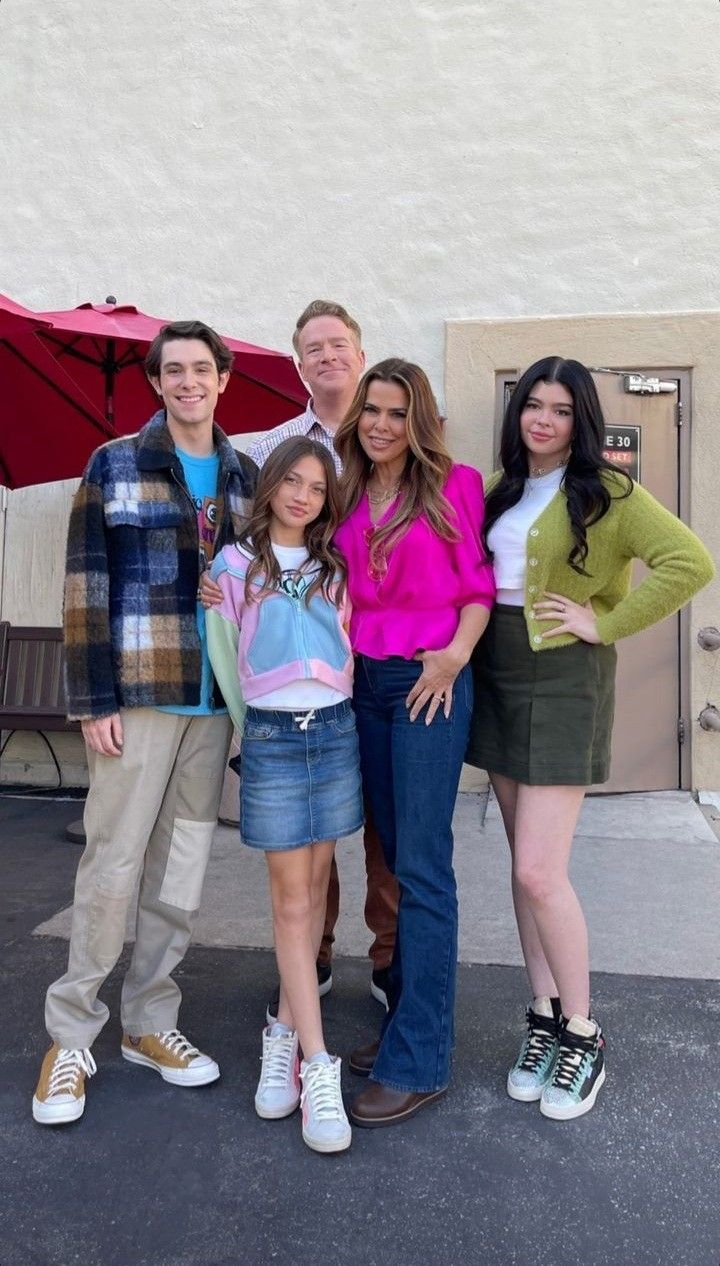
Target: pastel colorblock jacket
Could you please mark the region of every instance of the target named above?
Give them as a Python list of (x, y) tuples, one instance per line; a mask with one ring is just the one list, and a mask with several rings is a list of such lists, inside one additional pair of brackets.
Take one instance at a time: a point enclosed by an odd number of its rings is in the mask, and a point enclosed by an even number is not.
[[(200, 560), (197, 514), (162, 409), (135, 436), (114, 440), (97, 449), (90, 460), (75, 497), (69, 522), (64, 609), (68, 717), (81, 719), (111, 715), (121, 708), (198, 704), (201, 684), (201, 650), (197, 624), (197, 594)], [(257, 478), (257, 468), (246, 456), (237, 453), (216, 425), (213, 439), (219, 456), (217, 545), (232, 540), (248, 515)], [(220, 707), (222, 699), (216, 690), (215, 701)]]
[[(338, 608), (318, 591), (307, 604), (300, 587), (291, 582), (248, 603), (245, 597), (245, 580), (251, 556), (245, 549), (236, 544), (224, 548), (213, 562), (210, 574), (223, 591), (223, 601), (207, 612), (207, 637), (211, 663), (236, 728), (240, 730), (244, 719), (245, 703), (298, 680), (318, 680), (350, 697), (352, 693), (353, 656), (346, 628), (349, 621), (349, 604), (345, 598)], [(258, 579), (252, 583), (260, 591), (262, 582)]]
[[(588, 554), (584, 564), (587, 575), (578, 574), (567, 561), (573, 543), (565, 493), (562, 487), (528, 530), (524, 611), (531, 649), (540, 651), (577, 641), (572, 633), (542, 639), (547, 624), (533, 619), (532, 605), (550, 591), (582, 604), (591, 601), (601, 642), (608, 644), (636, 633), (676, 612), (713, 578), (715, 570), (711, 556), (694, 533), (636, 482), (628, 496), (622, 496), (627, 482), (610, 471), (603, 477), (613, 499), (605, 517), (587, 529)], [(650, 571), (634, 589), (631, 585), (632, 565), (636, 558), (645, 563)], [(496, 472), (488, 482), (489, 493), (501, 476)]]

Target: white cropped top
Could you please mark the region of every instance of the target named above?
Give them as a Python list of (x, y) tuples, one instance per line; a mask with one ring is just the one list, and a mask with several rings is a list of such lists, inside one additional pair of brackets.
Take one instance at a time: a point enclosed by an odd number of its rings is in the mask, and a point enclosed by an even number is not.
[(527, 478), (521, 499), (494, 523), (488, 535), (488, 545), (493, 554), (493, 565), (497, 589), (497, 602), (520, 606), (524, 606), (527, 545), (528, 531), (559, 490), (565, 474), (564, 466), (541, 476)]

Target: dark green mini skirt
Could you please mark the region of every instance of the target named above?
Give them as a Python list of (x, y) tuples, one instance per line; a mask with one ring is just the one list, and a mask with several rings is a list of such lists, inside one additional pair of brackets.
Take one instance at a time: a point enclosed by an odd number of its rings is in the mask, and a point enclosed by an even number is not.
[(534, 652), (530, 648), (523, 608), (497, 603), (487, 629), (473, 655), (474, 703), (467, 760), (471, 764), (528, 785), (589, 785), (606, 781), (609, 774), (615, 684), (616, 652), (614, 646), (594, 645), (580, 641), (565, 646)]

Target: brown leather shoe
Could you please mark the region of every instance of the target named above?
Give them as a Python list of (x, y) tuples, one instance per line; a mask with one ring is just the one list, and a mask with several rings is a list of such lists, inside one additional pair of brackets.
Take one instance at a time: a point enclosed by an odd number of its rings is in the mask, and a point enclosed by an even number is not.
[(368, 1128), (378, 1128), (399, 1123), (411, 1117), (427, 1104), (437, 1099), (446, 1093), (446, 1089), (429, 1092), (414, 1092), (398, 1091), (377, 1082), (373, 1082), (356, 1097), (350, 1108), (349, 1116), (355, 1125)]
[(351, 1072), (359, 1076), (368, 1076), (372, 1071), (378, 1052), (380, 1044), (379, 1039), (373, 1042), (352, 1051), (349, 1057), (348, 1065)]

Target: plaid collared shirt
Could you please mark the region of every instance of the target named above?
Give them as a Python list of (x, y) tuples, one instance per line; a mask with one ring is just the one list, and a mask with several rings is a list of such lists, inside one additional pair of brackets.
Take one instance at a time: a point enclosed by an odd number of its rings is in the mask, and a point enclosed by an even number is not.
[[(68, 717), (74, 719), (110, 716), (120, 707), (195, 706), (200, 701), (201, 651), (197, 625), (197, 590), (199, 574), (198, 519), (167, 424), (164, 410), (160, 410), (137, 435), (111, 440), (93, 453), (75, 497), (69, 523), (64, 612)], [(212, 433), (220, 461), (218, 484), (219, 521), (216, 525), (216, 549), (232, 540), (247, 517), (257, 481), (257, 468), (242, 454), (237, 453), (217, 425)]]
[(248, 448), (247, 455), (255, 462), (258, 467), (262, 467), (272, 451), (283, 441), (291, 437), (303, 435), (324, 445), (332, 455), (337, 472), (341, 474), (341, 463), (334, 447), (334, 436), (325, 427), (314, 411), (310, 400), (304, 413), (282, 424), (266, 433)]

